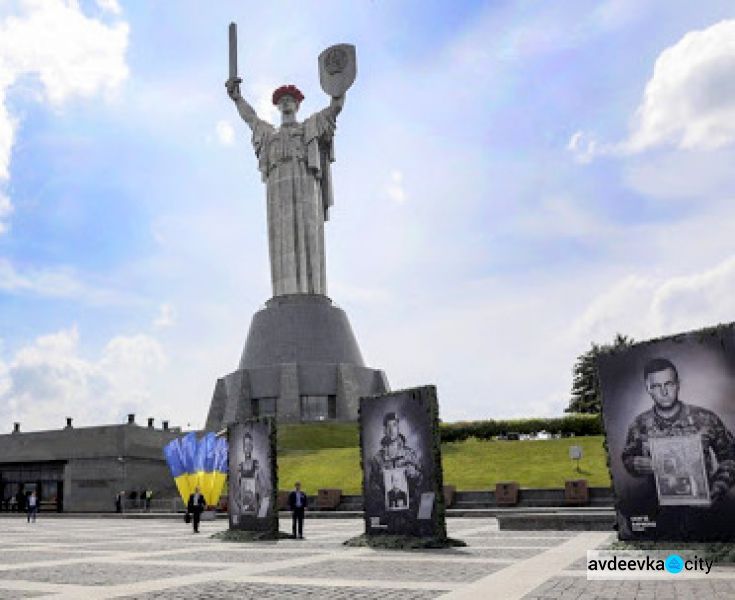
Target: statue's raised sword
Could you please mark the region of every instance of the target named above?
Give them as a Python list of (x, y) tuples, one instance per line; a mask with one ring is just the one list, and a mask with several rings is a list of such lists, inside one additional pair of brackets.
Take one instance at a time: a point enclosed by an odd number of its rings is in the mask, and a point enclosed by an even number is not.
[(240, 84), (243, 80), (237, 76), (237, 30), (235, 22), (231, 22), (229, 26), (229, 74), (228, 83)]

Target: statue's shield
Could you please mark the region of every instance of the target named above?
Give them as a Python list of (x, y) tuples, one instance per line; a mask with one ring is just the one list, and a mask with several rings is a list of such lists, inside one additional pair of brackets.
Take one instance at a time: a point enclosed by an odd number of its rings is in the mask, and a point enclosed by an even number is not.
[(318, 59), (319, 65), (320, 83), (324, 92), (333, 97), (341, 96), (352, 86), (356, 76), (356, 50), (354, 45), (348, 44), (340, 44), (329, 47), (320, 54)]

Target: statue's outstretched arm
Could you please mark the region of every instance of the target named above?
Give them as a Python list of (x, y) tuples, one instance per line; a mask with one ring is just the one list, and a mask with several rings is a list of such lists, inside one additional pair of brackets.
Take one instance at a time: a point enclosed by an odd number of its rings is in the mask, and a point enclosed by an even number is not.
[(236, 102), (237, 110), (243, 120), (251, 126), (258, 118), (258, 117), (254, 109), (248, 102), (241, 98)]
[(242, 119), (252, 128), (259, 119), (255, 110), (242, 96), (240, 90), (239, 81), (234, 81), (228, 80), (225, 85), (226, 85), (228, 95), (233, 101)]
[(337, 97), (331, 97), (330, 107), (334, 112), (335, 116), (340, 113), (344, 105), (345, 99), (345, 94)]

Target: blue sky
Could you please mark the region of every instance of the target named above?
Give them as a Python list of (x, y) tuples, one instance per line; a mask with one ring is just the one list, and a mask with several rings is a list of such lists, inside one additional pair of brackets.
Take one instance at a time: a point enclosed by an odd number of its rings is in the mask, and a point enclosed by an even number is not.
[(735, 9), (730, 2), (613, 1), (601, 2), (262, 2), (9, 0), (0, 3), (0, 430), (19, 420), (25, 430), (62, 426), (68, 414), (80, 425), (122, 421), (127, 411), (194, 427), (202, 426), (216, 379), (236, 368), (251, 316), (270, 297), (265, 226), (265, 196), (246, 128), (223, 90), (227, 71), (227, 24), (237, 21), (243, 92), (263, 118), (277, 119), (269, 95), (281, 83), (295, 83), (305, 92), (301, 118), (328, 103), (318, 84), (317, 55), (331, 43), (355, 43), (359, 74), (340, 116), (336, 140), (335, 203), (326, 231), (328, 294), (348, 313), (368, 364), (385, 370), (393, 388), (436, 383), (444, 420), (559, 414), (568, 401), (573, 360), (594, 341), (607, 342), (619, 331), (640, 339), (735, 319), (735, 253), (732, 246), (735, 190)]

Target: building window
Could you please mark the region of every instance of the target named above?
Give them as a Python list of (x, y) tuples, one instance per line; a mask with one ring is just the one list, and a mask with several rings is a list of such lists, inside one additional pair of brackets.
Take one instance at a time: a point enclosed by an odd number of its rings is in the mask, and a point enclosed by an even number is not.
[(306, 395), (301, 397), (301, 421), (320, 421), (336, 419), (336, 395), (320, 396), (310, 396)]
[(251, 404), (252, 417), (276, 417), (276, 397), (265, 397), (263, 398), (252, 399)]

